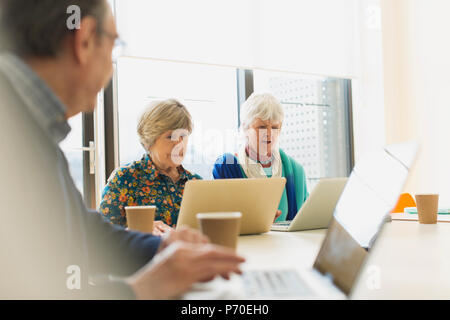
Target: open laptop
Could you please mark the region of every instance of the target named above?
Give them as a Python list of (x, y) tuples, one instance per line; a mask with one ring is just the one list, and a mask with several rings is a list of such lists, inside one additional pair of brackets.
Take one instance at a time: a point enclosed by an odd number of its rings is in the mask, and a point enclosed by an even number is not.
[(269, 231), (275, 217), (276, 213), (286, 182), (286, 178), (272, 178), (268, 179), (229, 179), (207, 180), (191, 180), (186, 183), (178, 219), (177, 228), (185, 225), (198, 230), (196, 214), (210, 212), (241, 212), (242, 214), (240, 234), (251, 234), (264, 233)]
[(348, 178), (329, 178), (327, 179), (321, 179), (317, 184), (309, 196), (296, 215), (293, 220), (289, 221), (275, 222), (270, 229), (273, 231), (296, 231), (316, 229), (327, 228), (332, 218), (336, 204), (347, 182)]
[[(354, 168), (335, 209), (333, 217), (315, 261), (311, 269), (300, 270), (295, 268), (282, 270), (272, 269), (248, 270), (231, 285), (226, 292), (221, 292), (219, 299), (343, 299), (351, 297), (352, 291), (364, 268), (364, 263), (376, 238), (384, 223), (386, 216), (395, 205), (410, 171), (418, 149), (417, 144), (413, 142), (388, 146), (361, 158)], [(293, 246), (292, 250), (300, 250)]]

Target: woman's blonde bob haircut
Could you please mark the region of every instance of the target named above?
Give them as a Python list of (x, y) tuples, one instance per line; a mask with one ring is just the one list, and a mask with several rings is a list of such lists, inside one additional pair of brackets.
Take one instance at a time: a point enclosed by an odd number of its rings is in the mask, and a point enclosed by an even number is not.
[(145, 109), (138, 122), (137, 131), (140, 142), (147, 152), (149, 149), (161, 135), (168, 131), (173, 131), (179, 129), (187, 130), (191, 134), (193, 126), (191, 116), (186, 107), (178, 101), (174, 99), (169, 99), (162, 101), (157, 101), (153, 102)]

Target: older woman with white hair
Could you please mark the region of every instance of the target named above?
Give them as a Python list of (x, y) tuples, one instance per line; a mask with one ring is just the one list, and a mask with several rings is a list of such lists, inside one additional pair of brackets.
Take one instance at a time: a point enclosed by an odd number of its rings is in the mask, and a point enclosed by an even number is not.
[(213, 169), (213, 175), (215, 179), (234, 178), (262, 178), (285, 177), (287, 182), (275, 217), (276, 221), (292, 220), (308, 197), (305, 173), (302, 166), (278, 147), (279, 136), (284, 118), (283, 108), (278, 100), (269, 93), (258, 94), (253, 93), (241, 107), (241, 129), (245, 140), (237, 154), (227, 153), (218, 158)]
[(157, 207), (153, 234), (159, 235), (170, 230), (176, 225), (185, 184), (190, 179), (201, 179), (200, 176), (193, 174), (183, 168), (181, 164), (185, 156), (189, 136), (192, 131), (192, 123), (191, 116), (185, 106), (173, 99), (151, 104), (145, 111), (139, 121), (137, 131), (142, 145), (146, 151), (141, 160), (136, 161), (116, 169), (111, 176), (103, 192), (103, 198), (99, 208), (105, 219), (116, 225), (127, 227), (127, 223), (125, 211), (125, 206), (138, 206), (153, 205)]

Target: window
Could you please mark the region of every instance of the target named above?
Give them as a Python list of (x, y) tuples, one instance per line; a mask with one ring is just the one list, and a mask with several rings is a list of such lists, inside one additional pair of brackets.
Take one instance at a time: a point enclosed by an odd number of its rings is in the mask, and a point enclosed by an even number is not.
[(67, 138), (60, 143), (60, 146), (64, 153), (68, 161), (69, 165), (70, 172), (75, 183), (75, 184), (82, 195), (84, 191), (84, 180), (83, 157), (83, 150), (81, 149), (82, 143), (82, 133), (83, 127), (82, 118), (82, 113), (68, 120), (72, 129)]
[(103, 154), (99, 151), (104, 144), (100, 132), (102, 127), (98, 125), (102, 120), (101, 115), (103, 111), (103, 90), (98, 96), (96, 112), (91, 114), (81, 113), (69, 119), (68, 122), (71, 127), (71, 131), (67, 137), (59, 144), (68, 161), (70, 172), (76, 186), (82, 195), (87, 206), (91, 208), (97, 207), (104, 184)]
[(351, 113), (350, 98), (350, 81), (343, 79), (302, 76), (284, 73), (278, 73), (258, 70), (253, 72), (255, 91), (271, 92), (284, 106), (285, 118), (281, 134), (280, 147), (301, 164), (304, 168), (311, 189), (319, 179), (329, 177), (339, 177), (348, 176), (353, 166), (352, 153)]
[(140, 144), (136, 128), (139, 117), (150, 101), (174, 98), (185, 104), (193, 117), (194, 129), (189, 141), (188, 152), (184, 162), (184, 167), (206, 179), (212, 179), (212, 168), (216, 158), (225, 152), (235, 152), (238, 145), (238, 96), (249, 95), (253, 90), (259, 92), (269, 92), (279, 99), (284, 107), (285, 115), (280, 145), (286, 152), (304, 166), (310, 190), (320, 178), (348, 176), (351, 171), (353, 163), (350, 92), (350, 80), (324, 77), (317, 77), (257, 70), (247, 72), (246, 87), (238, 86), (237, 69), (232, 68), (198, 64), (172, 62), (138, 58), (125, 57), (118, 60), (117, 72), (119, 164), (124, 165), (141, 158), (146, 151)]
[(187, 169), (207, 179), (212, 179), (212, 168), (216, 158), (225, 152), (234, 151), (237, 128), (237, 86), (236, 69), (206, 65), (181, 63), (124, 57), (118, 60), (117, 68), (119, 148), (120, 166), (139, 159), (146, 152), (140, 144), (136, 130), (138, 119), (144, 109), (151, 101), (175, 98), (185, 105), (191, 114), (194, 122), (194, 128), (189, 140), (188, 151), (183, 165)]
[[(345, 44), (337, 56), (316, 48), (298, 53), (299, 47), (287, 40), (298, 36), (298, 23), (309, 24), (318, 15), (323, 15), (323, 3), (308, 7), (306, 19), (285, 20), (281, 25), (260, 24), (260, 17), (272, 14), (285, 15), (287, 11), (278, 6), (258, 5), (256, 14), (253, 6), (234, 2), (218, 11), (201, 2), (196, 5), (205, 7), (215, 18), (201, 13), (198, 19), (186, 18), (184, 14), (179, 12), (175, 23), (160, 33), (157, 28), (159, 19), (171, 11), (171, 6), (147, 2), (111, 1), (116, 11), (118, 30), (127, 45), (127, 57), (120, 58), (116, 65), (114, 80), (105, 97), (106, 175), (110, 174), (115, 167), (140, 159), (145, 151), (140, 144), (136, 131), (138, 118), (148, 103), (155, 100), (174, 98), (185, 104), (193, 117), (194, 129), (189, 141), (189, 148), (183, 166), (207, 179), (212, 178), (211, 169), (216, 158), (225, 152), (235, 152), (238, 144), (239, 107), (254, 90), (271, 92), (282, 102), (286, 115), (280, 143), (282, 148), (305, 168), (310, 188), (320, 179), (326, 177), (347, 176), (353, 167), (353, 150), (351, 96), (351, 80), (325, 77), (311, 77), (297, 73), (261, 71), (264, 67), (285, 70), (308, 71), (323, 74), (330, 73), (350, 76), (353, 71), (348, 54), (340, 54), (346, 51), (350, 42), (340, 36), (330, 36), (329, 29), (322, 25), (314, 27), (313, 33), (306, 31), (304, 39), (314, 41), (315, 35), (320, 34), (330, 41), (325, 44), (340, 42)], [(336, 30), (352, 30), (353, 6), (342, 6), (333, 2), (333, 18), (341, 22)], [(261, 50), (261, 39), (281, 40), (280, 33), (291, 50), (285, 50), (284, 59), (278, 59), (276, 55), (267, 55), (267, 50)], [(236, 24), (230, 24), (226, 17), (235, 7), (240, 5), (244, 16), (250, 17)], [(238, 70), (233, 65), (262, 66), (257, 70)], [(213, 42), (204, 41), (207, 37), (204, 32), (211, 32)], [(146, 19), (145, 15), (151, 11), (156, 19)], [(216, 46), (209, 45), (215, 41), (221, 42)], [(207, 31), (203, 25), (211, 25)], [(238, 29), (239, 33), (227, 32)], [(189, 19), (195, 22), (186, 24)], [(329, 59), (322, 59), (325, 54)], [(337, 32), (341, 35), (347, 32)]]

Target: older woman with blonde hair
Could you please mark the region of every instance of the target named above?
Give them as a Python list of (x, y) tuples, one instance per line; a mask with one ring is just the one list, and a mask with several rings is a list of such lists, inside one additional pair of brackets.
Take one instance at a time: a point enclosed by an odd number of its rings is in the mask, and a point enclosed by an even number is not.
[(285, 177), (287, 181), (276, 215), (274, 214), (276, 221), (292, 220), (308, 197), (305, 172), (301, 165), (279, 148), (278, 143), (284, 117), (283, 108), (279, 101), (269, 93), (257, 94), (253, 93), (241, 107), (241, 131), (244, 138), (244, 142), (235, 155), (227, 153), (218, 158), (213, 169), (213, 175), (215, 179), (232, 178), (262, 178)]
[(100, 210), (105, 219), (116, 225), (127, 227), (125, 206), (132, 206), (153, 205), (157, 207), (153, 234), (159, 235), (170, 230), (176, 225), (185, 184), (190, 179), (201, 179), (200, 176), (193, 174), (183, 168), (181, 164), (185, 156), (189, 136), (193, 128), (191, 116), (185, 106), (173, 99), (153, 103), (147, 108), (140, 118), (137, 129), (141, 144), (147, 152), (143, 155), (142, 159), (116, 169), (110, 177), (104, 190)]

